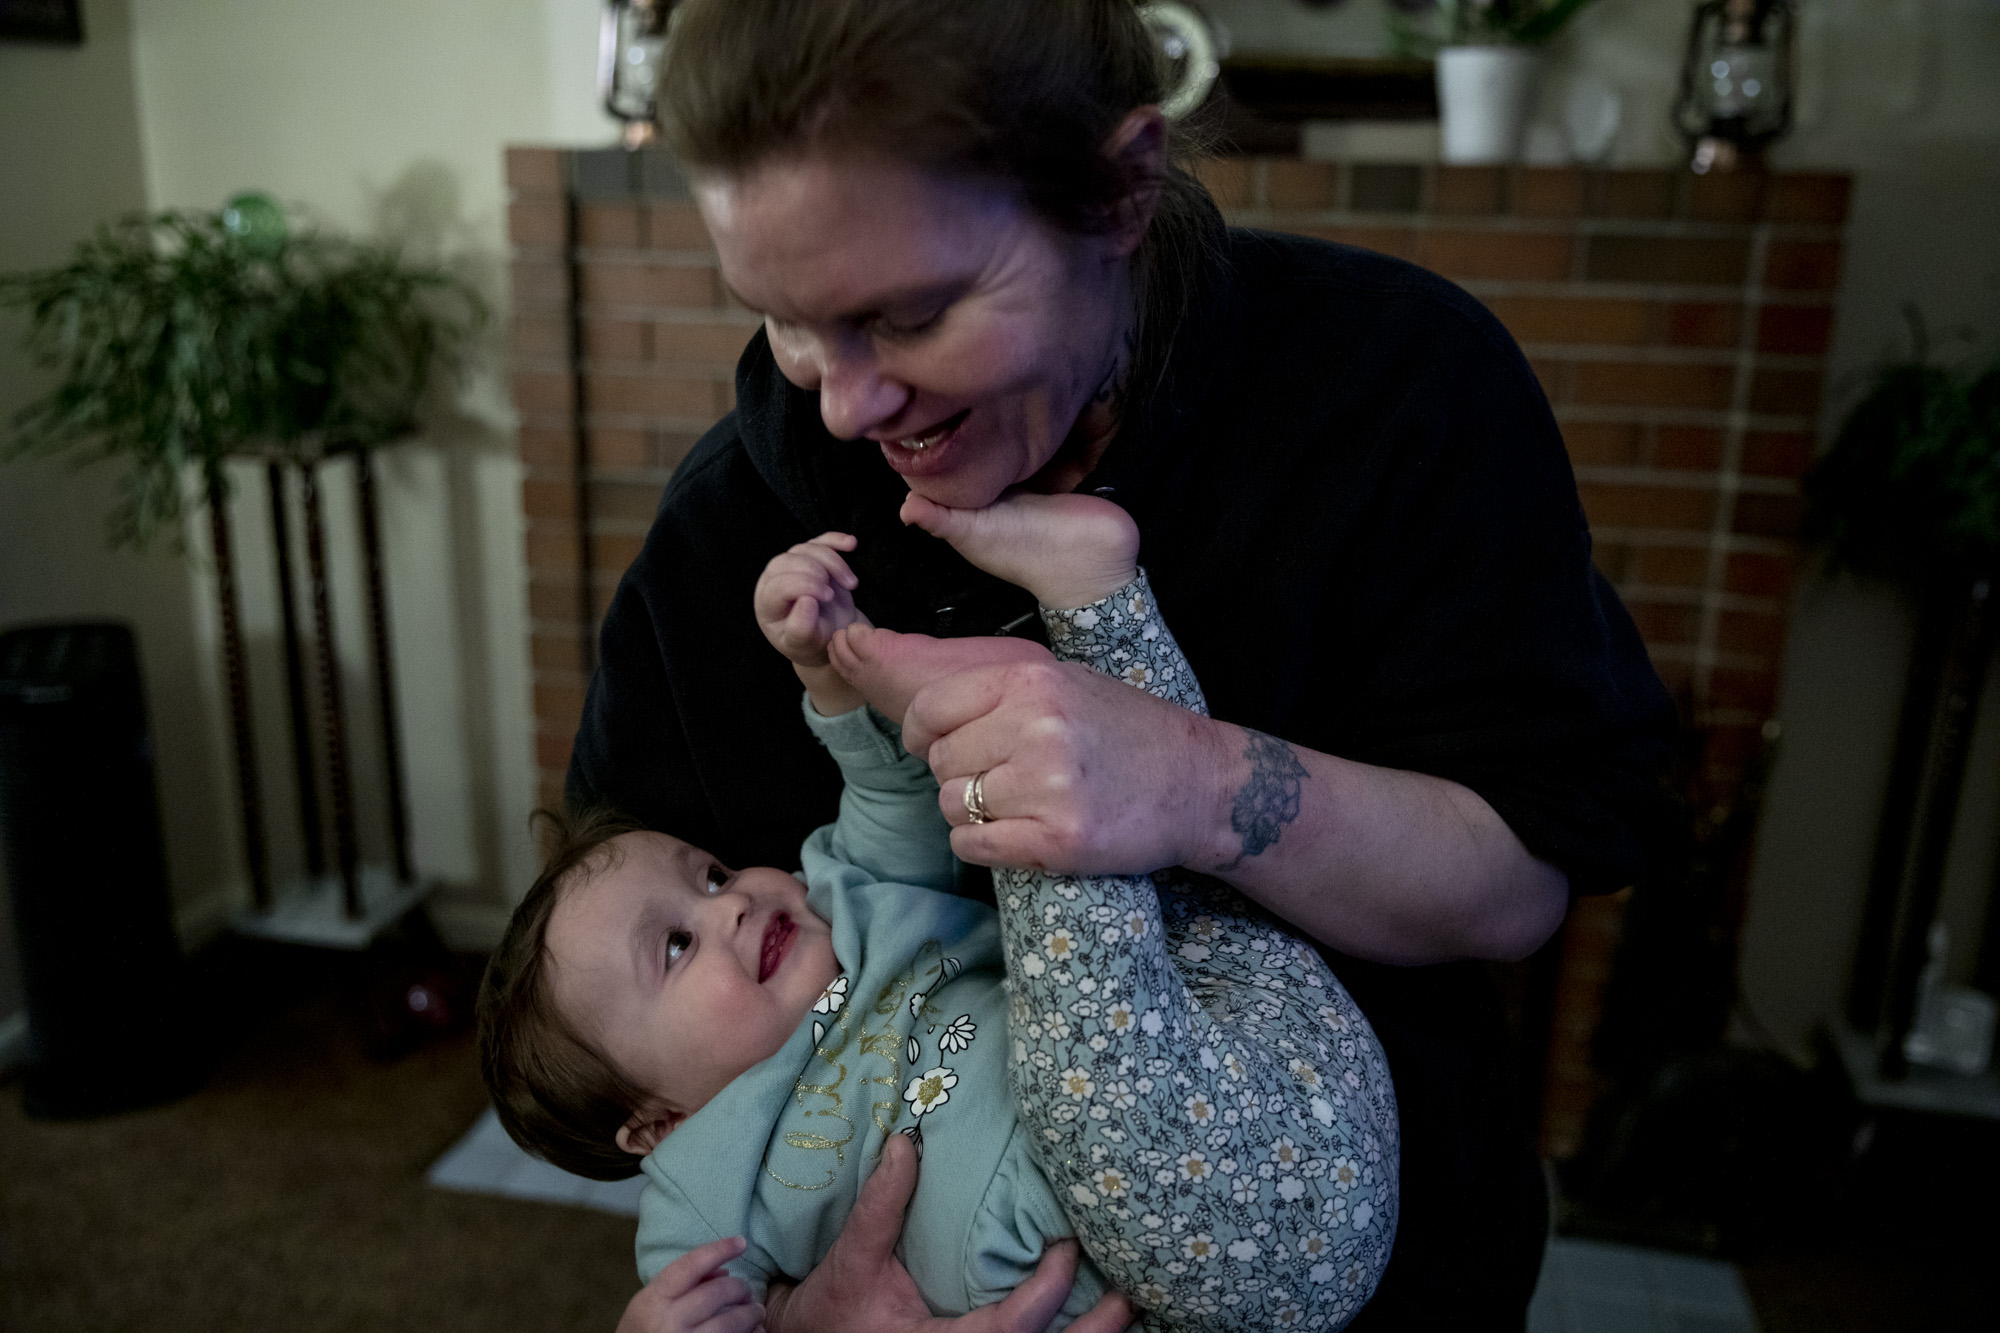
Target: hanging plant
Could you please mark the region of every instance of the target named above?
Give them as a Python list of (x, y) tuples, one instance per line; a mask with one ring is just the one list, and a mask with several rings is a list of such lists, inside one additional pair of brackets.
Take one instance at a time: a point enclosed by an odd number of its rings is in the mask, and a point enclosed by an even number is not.
[(1806, 534), (1827, 544), (1831, 565), (1924, 588), (1945, 579), (2000, 573), (2000, 355), (1968, 367), (1939, 364), (1930, 359), (1921, 322), (1912, 311), (1914, 358), (1883, 367), (1867, 395), (1849, 412), (1831, 449), (1805, 479), (1810, 505)]
[(366, 448), (414, 430), (418, 403), (437, 376), (456, 372), (468, 337), (486, 318), (483, 303), (464, 282), (441, 268), (409, 263), (391, 248), (310, 232), (288, 237), (280, 211), (261, 196), (243, 196), (219, 213), (177, 212), (132, 216), (104, 227), (59, 268), (0, 279), (0, 303), (21, 308), (29, 318), (27, 345), (36, 362), (56, 373), (55, 388), (17, 413), (0, 458), (62, 454), (123, 463), (119, 501), (107, 523), (112, 544), (142, 545), (180, 523), (186, 475), (193, 468), (214, 488), (231, 453)]

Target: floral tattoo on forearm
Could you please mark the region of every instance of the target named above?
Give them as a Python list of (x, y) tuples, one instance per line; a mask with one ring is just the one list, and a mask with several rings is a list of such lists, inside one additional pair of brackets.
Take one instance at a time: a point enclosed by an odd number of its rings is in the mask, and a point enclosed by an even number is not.
[(1297, 818), (1301, 807), (1302, 783), (1309, 773), (1287, 742), (1252, 729), (1242, 728), (1249, 741), (1243, 757), (1251, 763), (1251, 774), (1234, 797), (1230, 825), (1242, 840), (1239, 856), (1222, 869), (1233, 869), (1277, 843), (1285, 827)]

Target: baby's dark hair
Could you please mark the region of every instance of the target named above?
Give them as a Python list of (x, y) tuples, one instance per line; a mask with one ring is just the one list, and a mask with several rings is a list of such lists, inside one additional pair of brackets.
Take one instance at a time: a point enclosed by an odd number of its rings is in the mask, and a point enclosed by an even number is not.
[(592, 809), (578, 812), (537, 811), (536, 819), (544, 826), (545, 863), (540, 874), (514, 912), (484, 974), (477, 1005), (480, 1068), (502, 1126), (520, 1147), (571, 1173), (599, 1180), (626, 1179), (638, 1173), (641, 1158), (617, 1146), (615, 1134), (647, 1100), (646, 1094), (608, 1060), (558, 1009), (553, 995), (546, 934), (553, 912), (568, 890), (614, 863), (613, 839), (644, 827), (612, 810)]

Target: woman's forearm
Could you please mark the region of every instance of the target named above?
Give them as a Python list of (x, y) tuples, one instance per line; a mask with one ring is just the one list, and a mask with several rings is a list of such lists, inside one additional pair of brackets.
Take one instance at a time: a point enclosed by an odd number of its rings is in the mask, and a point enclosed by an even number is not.
[(1210, 794), (1209, 837), (1189, 868), (1213, 873), (1317, 940), (1358, 957), (1395, 964), (1422, 964), (1461, 958), (1509, 960), (1527, 956), (1555, 931), (1568, 905), (1567, 877), (1533, 856), (1485, 800), (1460, 784), (1433, 776), (1351, 762), (1227, 723), (1214, 723), (1203, 738), (1204, 760), (1197, 767)]
[[(842, 673), (891, 716), (903, 715), (905, 746), (926, 757), (937, 779), (955, 853), (969, 863), (1091, 874), (1124, 873), (1176, 865), (1217, 875), (1316, 939), (1358, 957), (1401, 964), (1525, 957), (1550, 936), (1567, 907), (1564, 873), (1534, 858), (1494, 810), (1469, 789), (1441, 778), (1347, 761), (1202, 716), (1017, 639), (937, 640), (876, 630), (844, 631), (831, 649)], [(971, 824), (963, 798), (968, 781), (982, 772), (990, 821)]]

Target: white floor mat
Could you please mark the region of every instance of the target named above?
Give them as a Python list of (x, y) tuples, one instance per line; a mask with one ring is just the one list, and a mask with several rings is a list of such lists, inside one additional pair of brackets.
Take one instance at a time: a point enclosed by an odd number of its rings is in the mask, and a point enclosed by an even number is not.
[(573, 1175), (525, 1153), (510, 1140), (489, 1107), (470, 1130), (427, 1171), (428, 1183), (440, 1188), (582, 1207), (636, 1217), (643, 1176), (615, 1182), (601, 1182)]
[(1528, 1333), (1757, 1333), (1758, 1324), (1735, 1267), (1726, 1261), (1570, 1238), (1552, 1240), (1528, 1318)]

